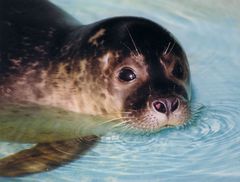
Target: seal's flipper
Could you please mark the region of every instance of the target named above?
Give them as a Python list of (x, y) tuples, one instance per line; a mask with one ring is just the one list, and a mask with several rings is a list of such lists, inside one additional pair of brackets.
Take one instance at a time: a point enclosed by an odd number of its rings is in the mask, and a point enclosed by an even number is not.
[(0, 176), (18, 176), (50, 170), (65, 164), (75, 159), (85, 152), (97, 142), (98, 138), (94, 136), (88, 136), (90, 137), (85, 137), (81, 139), (77, 139), (58, 142), (50, 143), (44, 143), (38, 144), (34, 147), (29, 149), (24, 150), (0, 160)]

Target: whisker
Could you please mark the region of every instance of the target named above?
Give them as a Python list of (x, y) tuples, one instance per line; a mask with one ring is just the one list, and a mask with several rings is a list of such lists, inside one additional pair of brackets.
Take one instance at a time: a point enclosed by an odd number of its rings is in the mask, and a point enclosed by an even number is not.
[(175, 42), (174, 42), (171, 49), (170, 50), (168, 54), (170, 54), (172, 51), (175, 45)]
[(133, 126), (129, 125), (123, 125), (122, 127), (122, 131), (126, 133), (127, 133), (133, 130)]
[[(175, 42), (173, 42), (172, 47), (171, 44), (171, 42), (169, 42), (167, 47), (163, 53), (163, 55), (167, 55), (171, 53), (175, 45)], [(170, 45), (171, 47), (170, 49)]]
[(120, 118), (116, 118), (109, 120), (99, 123), (99, 125), (105, 124), (116, 121), (130, 118), (128, 117), (118, 117)]
[(130, 37), (133, 44), (138, 55), (140, 55), (139, 50), (138, 50), (134, 40), (127, 26), (126, 27), (126, 28)]
[(127, 121), (122, 121), (124, 122), (120, 122), (113, 125), (114, 128), (121, 126), (123, 126), (123, 127), (128, 125), (125, 125), (129, 122)]
[(130, 111), (120, 111), (118, 112), (112, 112), (107, 114), (119, 114), (130, 113)]
[(167, 47), (163, 54), (164, 55), (166, 55), (171, 44), (171, 42), (169, 42)]
[(130, 111), (126, 111), (124, 112), (114, 112), (102, 114), (95, 115), (97, 116), (102, 117), (110, 117), (116, 115), (126, 114), (130, 114), (132, 112)]
[(133, 50), (130, 50), (132, 49), (125, 44), (126, 43), (121, 42), (121, 44), (127, 48), (131, 53), (132, 51), (135, 58), (137, 57), (137, 56)]

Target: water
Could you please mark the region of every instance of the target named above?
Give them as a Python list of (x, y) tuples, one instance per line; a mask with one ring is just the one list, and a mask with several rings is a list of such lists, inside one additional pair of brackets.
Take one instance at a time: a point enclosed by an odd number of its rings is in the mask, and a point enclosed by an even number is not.
[[(194, 121), (185, 127), (168, 129), (156, 134), (148, 136), (126, 136), (114, 134), (109, 134), (102, 139), (97, 146), (89, 151), (78, 160), (70, 164), (49, 172), (13, 179), (0, 178), (0, 181), (70, 181), (79, 181), (83, 182), (94, 181), (240, 181), (240, 78), (240, 60), (239, 56), (240, 40), (240, 14), (239, 10), (240, 2), (236, 0), (226, 1), (222, 0), (190, 1), (174, 1), (154, 0), (150, 1), (138, 0), (109, 1), (61, 0), (52, 0), (85, 24), (108, 17), (126, 15), (142, 16), (158, 22), (172, 32), (182, 44), (188, 56), (190, 63), (194, 93), (193, 102)], [(12, 153), (29, 145), (1, 143), (0, 147), (2, 156)]]

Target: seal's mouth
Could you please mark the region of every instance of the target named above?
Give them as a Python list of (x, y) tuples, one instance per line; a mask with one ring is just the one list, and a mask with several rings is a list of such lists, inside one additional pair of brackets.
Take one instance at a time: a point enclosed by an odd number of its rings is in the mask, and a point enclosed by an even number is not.
[(161, 98), (153, 101), (149, 101), (146, 108), (144, 109), (134, 110), (130, 110), (124, 114), (124, 118), (125, 118), (123, 122), (126, 128), (148, 132), (155, 132), (160, 130), (163, 128), (177, 126), (182, 125), (189, 119), (190, 115), (189, 103), (179, 98), (175, 98), (171, 97), (172, 98)]

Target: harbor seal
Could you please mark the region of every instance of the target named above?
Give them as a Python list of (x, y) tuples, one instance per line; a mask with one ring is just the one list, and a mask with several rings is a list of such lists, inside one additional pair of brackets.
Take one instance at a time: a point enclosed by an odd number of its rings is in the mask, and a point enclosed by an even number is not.
[[(137, 130), (147, 132), (155, 132), (166, 126), (174, 126), (183, 124), (190, 116), (189, 102), (191, 97), (190, 74), (187, 58), (183, 49), (171, 33), (156, 23), (141, 17), (118, 17), (106, 19), (87, 25), (82, 25), (68, 14), (53, 4), (45, 0), (11, 0), (5, 1), (1, 0), (0, 59), (0, 95), (6, 99), (17, 101), (25, 101), (40, 105), (56, 107), (70, 111), (92, 115), (110, 115), (120, 119), (119, 123), (127, 130)], [(34, 147), (17, 153), (0, 160), (0, 176), (16, 176), (49, 170), (71, 161), (98, 141), (97, 136), (88, 136), (78, 139), (38, 144)]]

